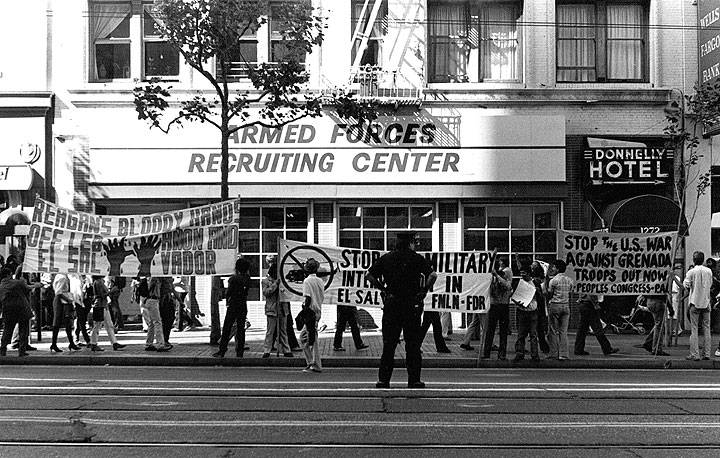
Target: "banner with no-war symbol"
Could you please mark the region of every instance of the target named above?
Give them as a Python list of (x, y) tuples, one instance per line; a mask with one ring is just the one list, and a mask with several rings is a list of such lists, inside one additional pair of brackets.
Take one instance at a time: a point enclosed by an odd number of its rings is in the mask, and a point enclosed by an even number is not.
[(650, 234), (604, 233), (569, 231), (559, 231), (560, 258), (567, 262), (566, 275), (575, 280), (577, 293), (583, 293), (609, 295), (658, 295), (667, 294), (669, 285), (668, 278), (673, 265), (674, 244), (678, 233), (672, 232)]
[(238, 251), (238, 225), (240, 210), (239, 199), (204, 206), (145, 215), (116, 216), (91, 214), (61, 207), (41, 199), (36, 199), (32, 222), (26, 239), (27, 245), (23, 266), (25, 272), (58, 273), (71, 273), (133, 277), (138, 275), (167, 276), (229, 275), (233, 273)]
[[(369, 308), (383, 308), (383, 302), (379, 290), (372, 287), (366, 278), (366, 272), (374, 262), (383, 255), (385, 251), (323, 246), (280, 239), (279, 246), (278, 274), (281, 281), (280, 292), (282, 301), (302, 301), (302, 283), (306, 276), (304, 266), (308, 259), (313, 258), (321, 264), (317, 276), (325, 281), (325, 293), (324, 304), (332, 304), (354, 306)], [(438, 276), (432, 291), (425, 297), (424, 310), (464, 313), (486, 313), (489, 306), (489, 294), (492, 277), (491, 271), (495, 261), (495, 252), (419, 252), (428, 260)]]

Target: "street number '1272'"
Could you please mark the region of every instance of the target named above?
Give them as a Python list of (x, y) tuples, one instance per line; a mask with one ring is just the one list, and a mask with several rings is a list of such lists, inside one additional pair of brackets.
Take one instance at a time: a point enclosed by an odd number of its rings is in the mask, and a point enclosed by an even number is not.
[(650, 226), (652, 227), (640, 227), (640, 232), (643, 233), (658, 233), (660, 232), (660, 228), (655, 226)]

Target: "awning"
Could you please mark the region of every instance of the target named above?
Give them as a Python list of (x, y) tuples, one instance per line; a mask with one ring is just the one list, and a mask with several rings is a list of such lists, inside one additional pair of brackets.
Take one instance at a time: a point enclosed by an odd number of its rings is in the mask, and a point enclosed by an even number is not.
[[(657, 195), (641, 195), (613, 203), (608, 205), (602, 213), (606, 226), (610, 232), (661, 232), (676, 231), (680, 211), (680, 207), (671, 199)], [(687, 222), (684, 216), (681, 223), (681, 234), (687, 227)]]

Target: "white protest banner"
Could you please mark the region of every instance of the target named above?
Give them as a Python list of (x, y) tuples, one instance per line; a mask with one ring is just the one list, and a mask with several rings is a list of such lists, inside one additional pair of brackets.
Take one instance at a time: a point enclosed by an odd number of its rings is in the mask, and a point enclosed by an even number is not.
[(204, 206), (145, 215), (120, 216), (98, 215), (67, 209), (41, 199), (36, 199), (32, 223), (29, 230), (23, 268), (25, 272), (66, 273), (119, 276), (224, 275), (232, 274), (238, 250), (239, 199)]
[(668, 294), (668, 276), (673, 264), (673, 249), (677, 234), (673, 232), (650, 234), (606, 233), (560, 231), (560, 258), (567, 262), (566, 274), (576, 282), (576, 292), (581, 293), (608, 295), (637, 295), (641, 294), (656, 295)]
[[(303, 266), (308, 259), (313, 258), (321, 264), (317, 276), (325, 281), (325, 304), (333, 304), (377, 308), (382, 308), (383, 304), (379, 290), (373, 288), (366, 279), (365, 275), (368, 268), (386, 252), (380, 251), (325, 246), (279, 239), (279, 253), (278, 274), (281, 280), (280, 292), (282, 301), (302, 301), (302, 283), (305, 277)], [(491, 271), (495, 258), (494, 252), (426, 252), (421, 254), (429, 260), (438, 277), (432, 292), (428, 293), (424, 303), (425, 310), (465, 313), (486, 313), (489, 305), (489, 294), (492, 277)]]
[(533, 284), (523, 281), (519, 281), (517, 286), (511, 298), (511, 301), (515, 301), (519, 303), (524, 307), (527, 307), (534, 298), (536, 290)]

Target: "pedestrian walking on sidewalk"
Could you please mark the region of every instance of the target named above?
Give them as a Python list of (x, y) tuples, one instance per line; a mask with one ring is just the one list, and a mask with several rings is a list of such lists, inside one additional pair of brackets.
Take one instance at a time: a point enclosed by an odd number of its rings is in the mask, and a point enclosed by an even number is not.
[(104, 325), (107, 334), (112, 344), (113, 350), (118, 351), (126, 346), (119, 343), (116, 338), (112, 321), (108, 307), (108, 291), (103, 276), (93, 276), (93, 291), (94, 297), (92, 311), (93, 325), (91, 335), (91, 340), (89, 348), (94, 352), (103, 351), (98, 345), (98, 340), (100, 328)]
[[(689, 311), (691, 331), (690, 342), (690, 353), (685, 359), (698, 361), (699, 359), (709, 360), (712, 350), (711, 335), (710, 331), (711, 291), (713, 276), (712, 270), (704, 265), (704, 253), (696, 250), (693, 254), (693, 261), (694, 265), (686, 275), (682, 285), (689, 291)], [(704, 347), (702, 352), (699, 352), (699, 325), (702, 326), (704, 337)]]
[(159, 277), (159, 310), (162, 326), (162, 331), (165, 344), (172, 348), (172, 344), (170, 342), (170, 337), (176, 313), (176, 305), (173, 281), (172, 277)]
[(548, 283), (547, 298), (547, 309), (549, 321), (549, 344), (550, 350), (548, 359), (554, 359), (565, 360), (569, 358), (568, 328), (570, 316), (570, 310), (569, 306), (570, 294), (574, 288), (574, 281), (568, 277), (565, 273), (567, 265), (564, 261), (557, 259), (552, 263), (551, 268), (555, 275)]
[(73, 298), (70, 293), (70, 282), (68, 276), (63, 273), (57, 273), (53, 281), (53, 289), (55, 292), (55, 297), (53, 303), (53, 316), (54, 314), (50, 351), (56, 353), (61, 353), (62, 351), (57, 345), (57, 340), (60, 328), (64, 328), (69, 343), (68, 350), (73, 351), (80, 350), (80, 347), (76, 346), (73, 340), (72, 333), (72, 323), (74, 315), (74, 303)]
[(369, 348), (369, 345), (364, 343), (361, 336), (357, 318), (357, 307), (353, 306), (337, 305), (337, 322), (333, 345), (334, 351), (346, 351), (342, 344), (342, 339), (346, 326), (349, 324), (354, 344), (357, 350), (363, 350)]
[(311, 311), (313, 316), (304, 320), (304, 325), (301, 331), (300, 339), (307, 364), (303, 372), (322, 372), (322, 366), (319, 340), (318, 327), (321, 317), (321, 311), (324, 300), (324, 296), (325, 282), (317, 276), (319, 264), (315, 259), (311, 258), (305, 262), (305, 268), (307, 275), (303, 282), (303, 309)]
[(406, 361), (409, 388), (424, 388), (425, 384), (421, 380), (422, 357), (420, 350), (421, 342), (421, 324), (420, 319), (424, 299), (435, 283), (437, 276), (428, 260), (414, 251), (418, 241), (416, 233), (411, 231), (397, 233), (397, 241), (395, 250), (380, 257), (369, 269), (366, 278), (376, 288), (380, 290), (384, 300), (382, 325), (383, 349), (376, 388), (389, 388), (394, 365), (395, 350), (402, 330), (405, 339)]
[[(80, 275), (76, 273), (72, 273), (68, 275), (70, 288), (70, 296), (72, 297), (76, 319), (76, 323), (75, 338), (76, 346), (80, 347), (84, 345), (89, 345), (90, 341), (90, 337), (87, 330), (87, 317), (88, 313), (85, 305), (84, 292), (84, 282)], [(80, 334), (82, 333), (84, 344), (80, 342)]]
[(268, 274), (262, 281), (262, 293), (265, 298), (265, 312), (267, 321), (263, 358), (269, 358), (273, 344), (276, 338), (279, 351), (282, 351), (285, 357), (294, 357), (288, 344), (286, 325), (285, 325), (289, 311), (289, 303), (279, 301), (279, 280), (277, 274), (277, 264), (273, 263), (269, 265)]
[[(490, 308), (487, 315), (487, 327), (484, 334), (484, 341), (482, 345), (482, 358), (486, 359), (490, 358), (495, 331), (496, 327), (499, 327), (498, 360), (506, 360), (507, 356), (507, 339), (509, 328), (509, 309), (510, 297), (512, 293), (512, 271), (502, 260), (498, 260), (492, 274), (493, 276), (490, 288)], [(483, 320), (475, 314), (472, 322), (466, 333), (465, 340), (460, 347), (466, 350), (474, 350), (470, 345), (470, 337), (472, 333), (471, 327), (477, 322), (481, 324)]]
[(441, 316), (439, 312), (433, 311), (424, 311), (421, 327), (420, 336), (420, 343), (422, 344), (431, 325), (432, 324), (434, 341), (437, 353), (451, 353), (451, 351), (448, 347), (443, 336), (441, 320)]
[[(515, 345), (515, 353), (514, 362), (522, 361), (525, 357), (525, 340), (529, 335), (530, 345), (531, 359), (536, 361), (539, 360), (537, 331), (538, 319), (538, 311), (537, 313), (538, 302), (542, 296), (542, 292), (532, 280), (530, 266), (523, 266), (520, 271), (521, 277), (513, 295), (510, 300), (517, 308), (516, 313), (518, 321), (518, 333)], [(520, 293), (527, 290), (530, 293), (524, 294)]]
[(211, 356), (221, 358), (226, 354), (233, 326), (236, 325), (235, 339), (236, 349), (236, 356), (241, 359), (244, 355), (245, 337), (245, 325), (247, 314), (247, 298), (250, 285), (250, 278), (248, 274), (250, 264), (247, 259), (240, 257), (235, 264), (235, 274), (228, 279), (228, 286), (226, 294), (226, 302), (227, 310), (223, 325), (218, 351)]
[(599, 314), (601, 298), (596, 295), (586, 294), (582, 294), (578, 302), (578, 309), (580, 316), (580, 323), (578, 329), (574, 346), (574, 354), (580, 356), (590, 355), (585, 349), (585, 343), (588, 330), (591, 328), (600, 345), (604, 355), (607, 356), (618, 352), (620, 349), (612, 347), (604, 332)]
[[(160, 309), (161, 285), (161, 279), (153, 277), (148, 282), (146, 277), (140, 280), (140, 306), (141, 314), (147, 326), (146, 342), (145, 351), (155, 351), (164, 352), (168, 351), (172, 348), (166, 341), (164, 336), (162, 320)], [(147, 290), (142, 286), (143, 279), (147, 282)]]
[(7, 352), (7, 345), (9, 344), (16, 326), (18, 326), (19, 331), (18, 336), (18, 356), (22, 357), (27, 355), (27, 348), (29, 337), (29, 324), (32, 317), (32, 310), (30, 306), (28, 293), (34, 289), (44, 286), (39, 282), (29, 286), (23, 278), (13, 280), (14, 270), (6, 265), (0, 269), (0, 307), (2, 311), (4, 324), (2, 338), (0, 341), (0, 356), (6, 356)]

